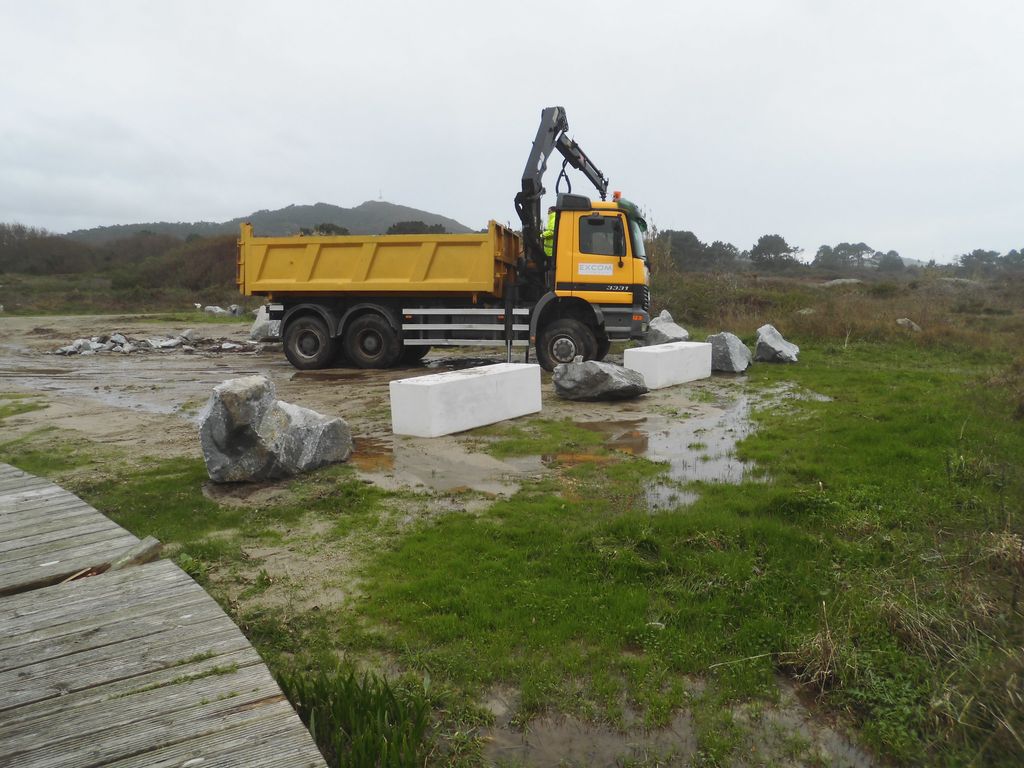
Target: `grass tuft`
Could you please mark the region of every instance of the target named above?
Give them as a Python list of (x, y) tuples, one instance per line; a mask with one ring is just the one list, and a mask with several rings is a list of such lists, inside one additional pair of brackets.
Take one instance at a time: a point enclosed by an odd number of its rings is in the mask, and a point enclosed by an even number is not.
[(278, 675), (280, 684), (331, 766), (359, 768), (414, 768), (425, 764), (432, 747), (429, 737), (430, 709), (425, 685), (418, 689), (411, 686), (396, 687), (383, 678), (367, 673), (360, 675), (353, 669), (335, 666), (324, 669), (286, 671)]

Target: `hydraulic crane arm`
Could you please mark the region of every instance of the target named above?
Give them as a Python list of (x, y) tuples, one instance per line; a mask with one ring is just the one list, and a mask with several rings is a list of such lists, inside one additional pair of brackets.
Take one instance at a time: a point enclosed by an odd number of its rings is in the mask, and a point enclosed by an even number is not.
[(556, 148), (565, 159), (565, 163), (582, 172), (595, 186), (603, 201), (607, 196), (608, 180), (583, 151), (575, 141), (568, 137), (568, 124), (564, 107), (548, 107), (543, 110), (540, 124), (523, 174), (521, 191), (515, 196), (515, 206), (522, 223), (526, 260), (543, 265), (546, 259), (541, 239), (543, 227), (541, 200), (545, 192), (542, 182), (549, 156)]

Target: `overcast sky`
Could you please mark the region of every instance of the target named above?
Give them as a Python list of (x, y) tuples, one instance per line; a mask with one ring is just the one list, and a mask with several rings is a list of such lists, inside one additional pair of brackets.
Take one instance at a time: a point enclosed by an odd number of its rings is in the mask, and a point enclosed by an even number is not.
[[(572, 135), (624, 195), (642, 204), (660, 229), (692, 229), (703, 241), (725, 240), (747, 249), (764, 233), (780, 233), (811, 256), (820, 244), (854, 240), (917, 259), (944, 261), (977, 247), (1003, 251), (1024, 247), (1024, 6), (1018, 2), (763, 0), (744, 2), (360, 2), (108, 2), (0, 1), (0, 222), (18, 221), (60, 232), (98, 225), (160, 220), (224, 220), (260, 209), (321, 201), (348, 207), (379, 198), (447, 215), (477, 229), (491, 219), (516, 222), (512, 203), (543, 106), (559, 104), (567, 110)], [(592, 192), (577, 174), (573, 190)], [(545, 179), (553, 191), (557, 167)]]

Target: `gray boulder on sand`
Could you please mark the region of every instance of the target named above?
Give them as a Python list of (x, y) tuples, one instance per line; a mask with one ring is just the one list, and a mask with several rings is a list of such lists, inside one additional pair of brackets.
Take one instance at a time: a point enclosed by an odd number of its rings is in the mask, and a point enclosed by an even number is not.
[(275, 341), (280, 339), (280, 321), (271, 321), (267, 308), (264, 304), (257, 310), (255, 319), (251, 328), (249, 336), (252, 341)]
[(785, 340), (778, 330), (768, 323), (757, 329), (757, 342), (754, 357), (754, 361), (765, 362), (797, 362), (800, 347)]
[(751, 365), (752, 355), (749, 349), (737, 336), (729, 332), (722, 332), (707, 336), (706, 341), (712, 344), (712, 371), (742, 373)]
[(682, 341), (686, 341), (690, 338), (689, 331), (675, 323), (668, 310), (662, 310), (658, 317), (652, 319), (643, 343), (647, 346)]
[(566, 399), (591, 401), (600, 400), (617, 400), (633, 398), (648, 392), (642, 373), (607, 362), (591, 361), (583, 362), (580, 356), (574, 362), (555, 366), (552, 378), (556, 394)]
[(265, 376), (255, 375), (228, 380), (217, 386), (199, 418), (200, 439), (208, 474), (214, 482), (258, 481), (286, 477), (331, 463), (344, 461), (351, 455), (353, 444), (349, 428), (345, 420), (325, 416), (305, 408), (276, 400), (276, 391), (271, 381)]

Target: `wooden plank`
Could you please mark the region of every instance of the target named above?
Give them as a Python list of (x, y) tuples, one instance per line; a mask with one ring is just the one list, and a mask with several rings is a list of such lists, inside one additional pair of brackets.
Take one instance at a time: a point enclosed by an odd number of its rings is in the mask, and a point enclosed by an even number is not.
[(133, 605), (154, 595), (169, 593), (178, 589), (201, 590), (192, 580), (169, 561), (161, 561), (149, 567), (143, 579), (129, 573), (104, 574), (102, 579), (94, 577), (66, 584), (60, 593), (47, 593), (47, 600), (41, 600), (40, 595), (28, 593), (8, 596), (0, 600), (0, 623), (14, 631), (26, 625), (30, 629), (33, 622), (57, 623), (61, 617), (72, 618), (79, 614), (89, 614), (102, 608), (108, 601), (116, 600), (115, 604)]
[(286, 765), (290, 768), (310, 768), (324, 765), (323, 759), (312, 743), (298, 736), (295, 727), (262, 722), (238, 726), (226, 731), (195, 739), (188, 742), (108, 764), (114, 768), (182, 768), (190, 768), (209, 765), (219, 768), (248, 768), (252, 766), (269, 766)]
[(94, 649), (0, 673), (0, 690), (5, 692), (0, 704), (0, 712), (28, 703), (63, 696), (70, 692), (100, 685), (105, 681), (124, 679), (152, 671), (181, 665), (197, 655), (207, 653), (222, 653), (247, 647), (248, 643), (231, 621), (226, 619), (226, 625), (207, 631), (201, 639), (194, 636), (182, 637), (180, 633), (162, 633), (146, 640), (141, 654), (139, 645), (132, 643), (119, 644), (106, 648)]
[[(98, 704), (110, 706), (107, 702), (119, 700), (147, 688), (163, 688), (182, 677), (180, 668), (171, 667), (125, 679), (109, 681), (97, 686), (69, 693), (57, 699), (46, 699), (4, 712), (0, 722), (0, 744), (3, 744), (3, 735), (10, 729), (18, 727), (20, 723), (31, 722), (53, 711), (61, 711), (71, 721), (79, 711), (87, 711), (88, 707)], [(208, 673), (213, 675), (218, 668), (235, 666), (240, 669), (262, 665), (262, 661), (252, 646), (216, 655), (190, 665), (193, 675)]]
[(323, 759), (310, 740), (303, 737), (289, 721), (283, 720), (271, 723), (259, 722), (237, 726), (230, 729), (106, 764), (110, 768), (197, 768), (208, 766), (220, 768), (250, 768), (254, 766), (271, 766), (286, 765), (290, 768), (312, 768), (324, 766)]
[(66, 642), (80, 642), (79, 638), (87, 636), (98, 636), (92, 641), (100, 644), (100, 638), (120, 623), (138, 621), (143, 626), (151, 626), (153, 622), (166, 622), (179, 620), (172, 612), (182, 615), (192, 615), (201, 607), (208, 606), (206, 596), (188, 592), (167, 598), (161, 597), (161, 601), (141, 606), (114, 606), (105, 608), (102, 613), (75, 621), (63, 621), (58, 624), (42, 624), (33, 629), (0, 638), (0, 670), (16, 667), (22, 663), (30, 663), (41, 649), (51, 643)]
[(62, 490), (48, 482), (33, 478), (29, 480), (12, 480), (6, 484), (10, 487), (0, 489), (0, 508), (9, 511), (14, 508), (16, 504), (31, 500), (48, 497), (55, 494), (55, 489)]
[(36, 482), (30, 483), (18, 480), (10, 483), (13, 487), (3, 490), (0, 494), (0, 516), (13, 514), (17, 513), (27, 505), (36, 505), (55, 498), (71, 496), (67, 491), (49, 483)]
[(196, 600), (173, 611), (167, 609), (148, 615), (126, 614), (121, 621), (104, 621), (80, 632), (42, 638), (36, 633), (31, 640), (15, 647), (0, 651), (0, 673), (21, 668), (98, 648), (107, 648), (112, 652), (117, 643), (134, 642), (144, 639), (148, 642), (161, 633), (201, 632), (208, 628), (212, 629), (210, 622), (223, 623), (224, 615), (217, 605), (209, 601)]
[[(69, 531), (67, 536), (58, 536), (51, 538), (44, 535), (44, 541), (26, 545), (3, 553), (3, 561), (0, 565), (0, 572), (17, 567), (18, 560), (37, 560), (50, 557), (64, 551), (90, 548), (94, 545), (118, 540), (128, 536), (132, 539), (128, 546), (139, 542), (127, 530), (100, 515), (96, 515), (92, 520), (91, 530), (80, 532), (77, 537)], [(114, 554), (113, 547), (104, 548)], [(26, 537), (19, 541), (25, 541), (30, 537)]]
[(59, 506), (43, 510), (36, 516), (25, 516), (21, 518), (14, 518), (6, 523), (0, 520), (0, 538), (6, 540), (19, 538), (36, 532), (43, 533), (53, 530), (57, 530), (66, 525), (79, 524), (83, 521), (94, 517), (98, 514), (95, 510), (82, 502), (76, 500), (76, 503)]
[(71, 575), (82, 569), (103, 561), (104, 556), (137, 543), (138, 539), (130, 534), (124, 533), (118, 535), (113, 535), (97, 542), (83, 545), (72, 542), (63, 542), (48, 551), (40, 551), (29, 557), (21, 557), (0, 562), (0, 594), (11, 591), (48, 585), (56, 579)]
[(27, 474), (24, 474), (20, 476), (0, 478), (0, 499), (11, 492), (16, 492), (22, 489), (32, 489), (44, 487), (60, 487), (43, 478)]
[[(45, 741), (49, 747), (81, 737), (89, 740), (95, 733), (105, 736), (104, 731), (126, 727), (162, 715), (170, 715), (196, 707), (196, 702), (217, 702), (204, 710), (208, 716), (221, 714), (240, 705), (280, 694), (261, 666), (249, 666), (230, 672), (192, 678), (139, 692), (127, 697), (121, 694), (76, 709), (73, 718), (68, 718), (61, 707), (54, 707), (30, 721), (3, 728), (2, 735), (5, 753), (10, 756), (38, 747), (40, 731), (46, 734)], [(186, 677), (189, 670), (185, 669), (181, 676)]]
[(62, 521), (63, 525), (36, 526), (15, 538), (0, 540), (0, 557), (15, 556), (20, 550), (35, 546), (52, 544), (63, 539), (89, 535), (100, 532), (116, 531), (111, 522), (104, 518), (91, 515), (69, 521)]
[(29, 499), (25, 499), (7, 508), (0, 507), (0, 524), (7, 525), (41, 509), (57, 508), (64, 505), (75, 504), (91, 510), (94, 509), (80, 498), (55, 486), (49, 494), (38, 494)]
[(171, 561), (158, 561), (61, 584), (35, 588), (43, 579), (115, 559), (140, 541), (76, 497), (47, 482), (0, 464), (0, 628), (0, 765), (90, 768), (101, 765), (148, 766), (218, 765), (256, 767), (282, 764), (321, 768), (325, 765), (310, 737), (257, 654), (241, 632), (206, 592)]
[(115, 727), (101, 733), (71, 738), (52, 745), (45, 739), (28, 753), (19, 755), (17, 765), (61, 766), (61, 768), (82, 768), (105, 765), (113, 758), (136, 755), (159, 747), (182, 742), (223, 729), (223, 724), (249, 720), (265, 720), (269, 717), (278, 717), (281, 713), (260, 708), (252, 712), (233, 713), (229, 711), (209, 713), (216, 708), (205, 702), (196, 702), (191, 708), (155, 715), (123, 728)]

